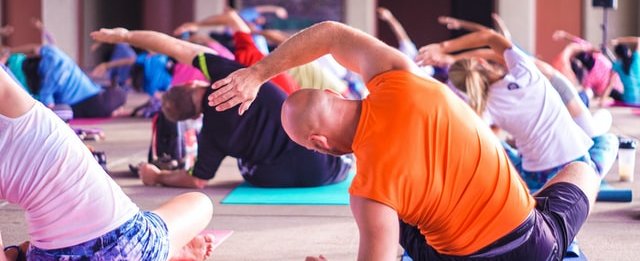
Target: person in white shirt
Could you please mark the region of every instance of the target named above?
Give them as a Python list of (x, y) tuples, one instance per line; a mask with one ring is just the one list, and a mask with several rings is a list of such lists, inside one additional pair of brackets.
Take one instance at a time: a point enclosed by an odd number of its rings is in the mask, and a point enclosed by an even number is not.
[[(533, 59), (513, 45), (507, 38), (491, 30), (482, 30), (458, 38), (421, 48), (421, 57), (425, 63), (451, 59), (450, 53), (486, 46), (491, 47), (474, 53), (482, 53), (481, 57), (461, 58), (451, 65), (449, 72), (449, 78), (453, 85), (467, 94), (469, 105), (480, 115), (488, 113), (496, 125), (511, 134), (515, 140), (518, 151), (508, 150), (511, 159), (531, 189), (539, 189), (564, 166), (574, 161), (583, 161), (590, 164), (603, 176), (607, 173), (613, 163), (617, 150), (617, 137), (608, 133), (591, 139), (572, 119), (557, 91), (554, 90), (550, 82), (537, 68)], [(482, 57), (492, 57), (491, 61)]]
[(18, 205), (25, 210), (30, 244), (25, 257), (30, 260), (78, 260), (82, 259), (111, 260), (165, 260), (169, 258), (196, 260), (203, 260), (211, 254), (212, 235), (198, 235), (210, 222), (212, 214), (212, 201), (203, 193), (188, 193), (177, 196), (153, 211), (141, 211), (100, 166), (86, 147), (69, 127), (49, 109), (29, 96), (4, 70), (0, 70), (0, 155), (0, 199)]

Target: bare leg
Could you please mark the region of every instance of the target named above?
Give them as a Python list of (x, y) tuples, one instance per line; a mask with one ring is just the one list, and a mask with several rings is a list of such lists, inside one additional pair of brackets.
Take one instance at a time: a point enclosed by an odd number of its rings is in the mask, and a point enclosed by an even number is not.
[(159, 208), (153, 211), (161, 217), (167, 225), (169, 233), (170, 248), (169, 257), (175, 260), (205, 260), (211, 253), (212, 236), (197, 236), (210, 222), (213, 212), (213, 206), (209, 197), (202, 193), (198, 192), (191, 192), (177, 196), (164, 204)]
[(583, 162), (574, 162), (565, 167), (554, 177), (545, 184), (539, 191), (542, 191), (554, 183), (565, 182), (573, 184), (580, 188), (587, 197), (589, 201), (589, 210), (591, 211), (595, 202), (597, 194), (599, 190), (600, 178), (595, 172), (593, 168)]

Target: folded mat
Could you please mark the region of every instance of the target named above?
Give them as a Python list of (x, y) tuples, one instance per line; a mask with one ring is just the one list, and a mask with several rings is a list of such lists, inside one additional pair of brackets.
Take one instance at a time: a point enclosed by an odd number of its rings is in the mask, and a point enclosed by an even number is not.
[(294, 188), (262, 188), (253, 186), (245, 182), (237, 187), (220, 202), (224, 204), (256, 204), (279, 205), (349, 205), (349, 198), (348, 189), (355, 174), (352, 171), (345, 180), (339, 183), (330, 185), (316, 187)]

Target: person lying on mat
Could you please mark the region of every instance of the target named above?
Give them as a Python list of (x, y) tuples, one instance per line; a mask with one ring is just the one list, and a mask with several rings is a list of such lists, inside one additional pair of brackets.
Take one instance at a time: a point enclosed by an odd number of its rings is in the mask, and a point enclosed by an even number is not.
[[(617, 59), (614, 63), (613, 68), (618, 74), (623, 83), (623, 87), (622, 101), (628, 104), (640, 106), (640, 37), (620, 37), (611, 40), (610, 44), (615, 46), (615, 52)], [(609, 89), (606, 91), (610, 91), (610, 87)]]
[[(346, 67), (360, 74), (367, 81), (370, 94), (365, 100), (346, 100), (334, 94), (306, 89), (293, 93), (282, 106), (282, 122), (287, 134), (296, 142), (307, 148), (334, 155), (355, 153), (357, 172), (350, 189), (351, 208), (360, 232), (359, 260), (396, 260), (398, 241), (414, 260), (426, 260), (430, 258), (499, 258), (515, 260), (545, 260), (561, 258), (570, 242), (586, 219), (595, 199), (600, 179), (590, 166), (581, 161), (567, 165), (541, 189), (536, 198), (532, 197), (492, 132), (473, 111), (446, 86), (431, 78), (425, 78), (415, 64), (400, 52), (367, 34), (337, 22), (322, 22), (293, 36), (264, 59), (249, 68), (238, 70), (213, 85), (209, 105), (223, 111), (241, 104), (239, 113), (248, 113), (257, 103), (256, 94), (265, 90), (261, 85), (275, 74), (330, 53)], [(513, 52), (511, 43), (503, 43), (504, 52)]]
[(73, 130), (44, 105), (36, 101), (2, 70), (0, 70), (0, 152), (3, 156), (0, 162), (0, 199), (18, 205), (25, 210), (30, 243), (26, 256), (28, 260), (163, 260), (171, 258), (182, 260), (205, 260), (211, 253), (212, 236), (208, 235), (198, 235), (210, 222), (212, 214), (212, 201), (205, 195), (198, 192), (185, 193), (172, 199), (153, 211), (141, 211), (100, 166)]
[[(198, 158), (193, 168), (189, 170), (161, 171), (153, 165), (142, 163), (139, 171), (143, 184), (201, 188), (214, 177), (222, 161), (227, 155), (238, 159), (238, 167), (244, 179), (253, 185), (264, 187), (308, 187), (332, 184), (345, 179), (352, 164), (351, 158), (325, 155), (305, 149), (289, 139), (282, 128), (280, 119), (281, 107), (287, 95), (282, 90), (270, 82), (265, 83), (261, 93), (257, 97), (255, 107), (242, 116), (229, 112), (220, 112), (206, 105), (208, 96), (212, 91), (209, 84), (202, 85), (195, 82), (189, 85), (172, 87), (163, 97), (162, 111), (169, 120), (178, 121), (196, 117), (203, 114), (203, 125), (198, 140)], [(206, 47), (180, 40), (157, 32), (147, 31), (129, 31), (122, 28), (97, 30), (91, 34), (95, 40), (105, 42), (127, 42), (135, 46), (166, 54), (183, 63), (191, 63), (213, 81), (221, 79), (244, 67), (236, 62), (217, 56), (214, 51)]]

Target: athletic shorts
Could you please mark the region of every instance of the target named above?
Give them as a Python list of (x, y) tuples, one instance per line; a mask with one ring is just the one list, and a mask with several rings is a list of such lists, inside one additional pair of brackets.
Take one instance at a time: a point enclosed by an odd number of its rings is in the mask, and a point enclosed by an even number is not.
[(524, 222), (510, 233), (484, 248), (469, 256), (452, 256), (439, 254), (436, 250), (427, 244), (425, 238), (417, 228), (400, 221), (400, 243), (408, 254), (414, 260), (519, 260), (524, 261), (529, 260), (533, 261), (542, 260), (561, 260), (570, 244), (587, 218), (589, 210), (588, 198), (578, 187), (571, 183), (561, 182), (552, 185), (541, 191), (535, 198), (537, 202), (536, 206)]
[(100, 118), (111, 117), (112, 112), (125, 104), (127, 97), (127, 93), (122, 88), (116, 87), (109, 87), (98, 94), (71, 106), (73, 110), (74, 118)]
[(137, 214), (131, 219), (118, 228), (105, 234), (100, 237), (77, 245), (59, 249), (45, 250), (31, 245), (26, 256), (28, 260), (50, 261), (59, 260), (71, 261), (82, 260), (168, 260), (169, 244), (168, 230), (163, 220), (156, 213), (145, 211)]

